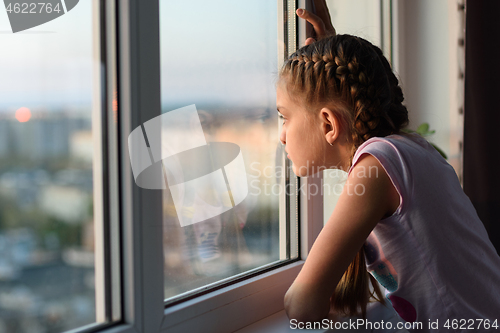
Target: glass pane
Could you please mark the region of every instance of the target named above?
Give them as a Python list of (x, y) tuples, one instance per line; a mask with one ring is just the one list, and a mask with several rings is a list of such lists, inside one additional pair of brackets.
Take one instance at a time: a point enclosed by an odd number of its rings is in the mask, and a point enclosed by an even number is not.
[(381, 47), (382, 38), (381, 19), (381, 1), (365, 0), (326, 0), (329, 10), (331, 18), (337, 32), (343, 34), (352, 34), (366, 39), (378, 46)]
[[(274, 86), (276, 78), (278, 58), (278, 24), (277, 3), (269, 0), (247, 1), (172, 1), (164, 0), (160, 2), (161, 82), (162, 111), (161, 120), (161, 149), (167, 188), (164, 192), (164, 222), (165, 298), (169, 298), (258, 267), (285, 259), (280, 248), (287, 242), (279, 214), (282, 176), (280, 165), (283, 158), (278, 136), (278, 124)], [(148, 134), (149, 143), (153, 150), (152, 135)], [(150, 131), (145, 123), (145, 132)]]
[[(0, 29), (2, 44), (0, 68), (0, 90), (3, 94), (0, 103), (0, 332), (60, 332), (96, 322), (95, 270), (94, 259), (93, 166), (94, 155), (92, 115), (94, 71), (93, 1), (81, 1), (72, 7), (59, 1), (59, 7), (53, 5), (49, 11), (61, 14), (40, 25), (13, 33), (14, 27), (18, 26), (19, 17), (8, 17), (7, 11), (0, 11)], [(44, 2), (44, 8), (39, 3), (36, 12), (48, 11), (49, 2)], [(36, 20), (34, 15), (29, 20)]]
[(329, 169), (323, 171), (323, 209), (324, 225), (331, 216), (345, 184), (347, 180), (348, 175), (346, 171), (338, 169)]

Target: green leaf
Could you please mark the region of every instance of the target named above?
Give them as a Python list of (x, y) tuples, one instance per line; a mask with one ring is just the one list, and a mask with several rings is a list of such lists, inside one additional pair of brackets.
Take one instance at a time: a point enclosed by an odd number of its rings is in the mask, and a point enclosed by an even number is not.
[[(435, 130), (429, 131), (429, 124), (427, 123), (422, 123), (417, 129), (416, 131), (409, 129), (401, 129), (402, 132), (409, 133), (417, 133), (422, 136), (427, 136), (431, 135), (435, 133)], [(434, 144), (429, 142), (441, 155), (444, 159), (447, 159), (447, 155), (439, 148)]]
[(427, 123), (423, 123), (417, 128), (416, 132), (422, 135), (424, 135), (428, 133), (429, 129), (429, 124)]
[(444, 159), (447, 159), (447, 155), (439, 148), (436, 145), (432, 143), (430, 144), (442, 155)]

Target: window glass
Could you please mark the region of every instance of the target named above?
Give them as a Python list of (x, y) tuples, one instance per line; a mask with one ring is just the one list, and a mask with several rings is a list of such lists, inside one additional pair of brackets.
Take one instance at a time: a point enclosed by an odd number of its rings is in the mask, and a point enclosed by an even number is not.
[[(12, 28), (19, 27), (19, 18), (8, 17), (8, 9), (0, 11), (0, 34), (2, 42), (0, 69), (0, 90), (3, 94), (0, 103), (0, 332), (60, 332), (96, 322), (94, 248), (93, 180), (93, 131), (91, 117), (92, 110), (93, 66), (92, 1), (76, 1), (74, 7), (67, 1), (65, 7), (50, 7), (51, 12), (59, 10), (60, 15), (40, 25), (14, 33)], [(48, 7), (37, 4), (37, 11), (47, 11)], [(38, 18), (32, 15), (28, 21), (33, 22)]]
[(165, 185), (163, 206), (165, 279), (165, 299), (170, 298), (261, 266), (291, 257), (280, 250), (287, 241), (280, 218), (280, 195), (283, 196), (283, 151), (278, 139), (278, 119), (276, 109), (275, 84), (278, 67), (278, 3), (270, 0), (246, 1), (191, 1), (187, 2), (163, 0), (160, 5), (161, 85), (162, 115), (154, 120), (161, 129), (161, 137), (153, 135), (153, 121), (143, 127), (154, 155), (156, 140), (161, 141), (161, 154)]
[(326, 0), (332, 21), (337, 32), (343, 34), (350, 34), (362, 37), (368, 40), (374, 44), (380, 47), (382, 40), (381, 35), (382, 31), (381, 22), (381, 1), (365, 0)]
[(348, 174), (344, 170), (336, 169), (329, 169), (323, 171), (323, 211), (324, 223), (325, 225), (332, 214), (338, 200), (346, 182)]

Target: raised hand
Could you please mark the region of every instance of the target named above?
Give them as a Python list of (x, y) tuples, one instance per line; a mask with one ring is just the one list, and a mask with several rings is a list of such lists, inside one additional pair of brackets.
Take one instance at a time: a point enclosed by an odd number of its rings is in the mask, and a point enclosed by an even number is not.
[[(316, 11), (316, 14), (311, 13), (311, 12), (301, 8), (297, 9), (296, 14), (301, 18), (311, 23), (318, 39), (328, 36), (336, 35), (336, 32), (331, 21), (331, 19), (328, 8), (326, 4), (326, 0), (313, 0)], [(317, 40), (311, 36), (305, 40), (305, 45), (308, 45)]]

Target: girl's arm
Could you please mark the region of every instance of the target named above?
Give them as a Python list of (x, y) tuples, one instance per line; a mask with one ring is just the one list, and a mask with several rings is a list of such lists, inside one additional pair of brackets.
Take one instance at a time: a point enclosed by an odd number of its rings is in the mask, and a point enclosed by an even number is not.
[[(311, 321), (320, 321), (328, 316), (330, 309), (330, 298), (343, 274), (379, 220), (392, 214), (399, 205), (399, 195), (387, 174), (376, 158), (369, 154), (363, 154), (352, 170), (331, 216), (314, 243), (301, 271), (285, 295), (285, 309), (289, 318), (304, 322)], [(377, 172), (373, 172), (373, 167), (377, 167)], [(370, 176), (368, 171), (372, 171)]]

